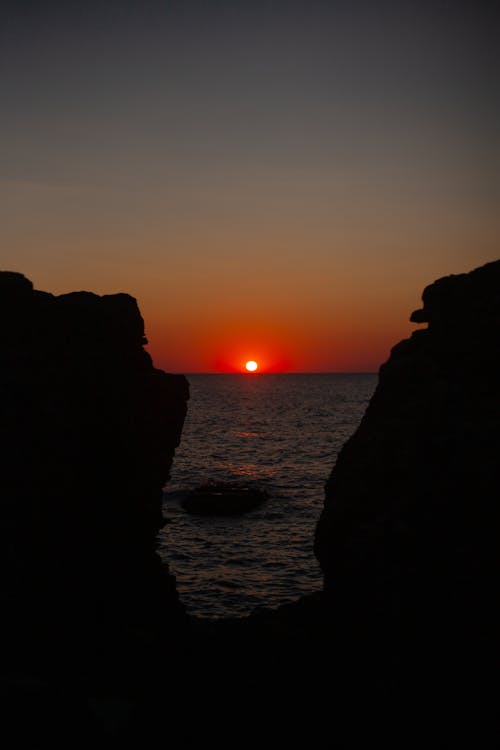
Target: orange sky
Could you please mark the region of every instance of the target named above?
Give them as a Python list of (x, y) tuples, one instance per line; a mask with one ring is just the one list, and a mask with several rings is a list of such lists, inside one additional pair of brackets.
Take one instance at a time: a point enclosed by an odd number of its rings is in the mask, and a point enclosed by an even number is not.
[(247, 359), (257, 359), (263, 371), (376, 371), (393, 345), (416, 328), (407, 321), (425, 285), (446, 274), (463, 272), (497, 258), (500, 238), (497, 45), (490, 31), (495, 28), (485, 4), (368, 3), (354, 10), (355, 3), (292, 2), (284, 15), (275, 3), (120, 3), (120, 14), (90, 0), (82, 12), (65, 4), (14, 4), (4, 16), (2, 83), (5, 104), (0, 127), (4, 155), (0, 169), (0, 268), (22, 272), (39, 288), (56, 293), (85, 289), (100, 293), (127, 292), (138, 298), (155, 364), (171, 372), (210, 372), (242, 370)]
[[(443, 252), (437, 238), (420, 251), (420, 240), (407, 241), (408, 252), (400, 258), (396, 249), (382, 259), (375, 239), (366, 241), (362, 251), (355, 247), (347, 254), (343, 245), (329, 251), (327, 240), (290, 233), (284, 250), (273, 255), (264, 253), (265, 232), (258, 242), (259, 252), (253, 252), (245, 235), (238, 262), (229, 255), (224, 263), (222, 243), (217, 244), (220, 261), (214, 260), (217, 251), (206, 249), (211, 237), (193, 238), (193, 248), (184, 245), (177, 256), (157, 236), (153, 239), (145, 233), (141, 240), (124, 236), (82, 239), (69, 245), (64, 237), (44, 247), (38, 236), (32, 246), (26, 241), (6, 267), (26, 272), (38, 288), (58, 293), (81, 289), (104, 293), (125, 291), (136, 297), (145, 320), (148, 348), (157, 366), (173, 372), (211, 372), (242, 371), (248, 358), (258, 360), (261, 371), (375, 371), (387, 357), (392, 346), (416, 327), (407, 320), (412, 310), (419, 306), (423, 287), (443, 274), (466, 271), (494, 257), (491, 245), (484, 240), (481, 254), (467, 233), (453, 239), (453, 252)], [(59, 252), (57, 264), (45, 262), (50, 252)], [(388, 247), (392, 231), (384, 227)], [(198, 247), (203, 241), (206, 255), (198, 254)], [(160, 247), (157, 256), (146, 249)]]

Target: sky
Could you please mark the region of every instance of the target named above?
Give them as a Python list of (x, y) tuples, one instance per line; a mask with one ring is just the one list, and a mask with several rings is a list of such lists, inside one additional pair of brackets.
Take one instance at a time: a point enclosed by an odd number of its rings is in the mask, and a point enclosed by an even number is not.
[(101, 293), (128, 292), (138, 299), (154, 364), (174, 373), (240, 371), (248, 358), (257, 360), (262, 371), (335, 372), (376, 371), (394, 344), (416, 327), (407, 321), (425, 286), (440, 276), (467, 271), (500, 256), (500, 134), (498, 13), (493, 2), (314, 0), (233, 2), (213, 0), (13, 2), (3, 4), (0, 34), (0, 79), (2, 110), (0, 121), (0, 268), (25, 273), (37, 288), (58, 294), (83, 289)]

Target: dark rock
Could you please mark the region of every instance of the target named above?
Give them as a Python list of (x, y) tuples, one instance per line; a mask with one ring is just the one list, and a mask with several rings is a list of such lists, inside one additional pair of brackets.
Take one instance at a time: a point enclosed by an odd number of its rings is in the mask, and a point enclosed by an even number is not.
[[(157, 650), (160, 639), (184, 626), (184, 611), (178, 600), (174, 582), (156, 552), (156, 536), (162, 524), (162, 492), (181, 433), (188, 395), (187, 381), (181, 376), (168, 375), (154, 367), (144, 347), (144, 325), (135, 300), (126, 294), (103, 296), (82, 292), (56, 296), (34, 290), (32, 284), (20, 274), (4, 272), (0, 274), (0, 416), (2, 431), (0, 485), (2, 501), (4, 622), (10, 637), (9, 664), (22, 682), (28, 674), (46, 675), (57, 669), (70, 669), (75, 673), (98, 673), (100, 685), (106, 683), (106, 673), (119, 682), (124, 671), (134, 672), (134, 659), (148, 660), (133, 649), (149, 637)], [(123, 660), (124, 643), (128, 654)]]
[(499, 496), (500, 411), (499, 407), (500, 357), (500, 260), (466, 274), (442, 278), (423, 291), (424, 308), (411, 316), (414, 321), (430, 323), (427, 330), (420, 330), (393, 348), (389, 361), (381, 367), (378, 387), (356, 434), (344, 445), (327, 485), (325, 506), (316, 533), (316, 552), (325, 574), (325, 588), (338, 587), (345, 576), (407, 586), (410, 577), (427, 575), (435, 581), (441, 576), (461, 589), (470, 586), (466, 581), (491, 573), (497, 562), (495, 497)]
[(241, 515), (250, 511), (261, 505), (267, 498), (267, 491), (258, 488), (228, 483), (214, 483), (205, 484), (185, 493), (181, 503), (182, 507), (189, 513), (198, 515), (217, 516), (228, 516)]
[[(380, 655), (378, 673), (383, 684), (394, 684), (409, 703), (425, 694), (436, 707), (441, 729), (458, 737), (466, 721), (471, 734), (492, 731), (490, 680), (494, 679), (492, 660), (498, 637), (498, 578), (500, 571), (498, 500), (500, 496), (500, 260), (464, 274), (442, 278), (424, 290), (422, 310), (412, 314), (412, 321), (430, 324), (396, 346), (380, 371), (379, 383), (359, 428), (343, 448), (327, 484), (325, 506), (316, 529), (315, 550), (324, 572), (325, 594), (337, 611), (338, 637)], [(480, 743), (479, 736), (468, 740)]]

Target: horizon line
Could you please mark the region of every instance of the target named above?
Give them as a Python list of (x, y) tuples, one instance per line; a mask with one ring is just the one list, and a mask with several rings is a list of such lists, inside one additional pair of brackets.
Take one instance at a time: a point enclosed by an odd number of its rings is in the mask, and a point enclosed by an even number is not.
[(286, 371), (258, 372), (250, 373), (243, 371), (222, 372), (210, 371), (172, 372), (171, 370), (169, 374), (188, 375), (243, 375), (247, 377), (252, 377), (266, 375), (377, 375), (379, 370), (345, 371)]

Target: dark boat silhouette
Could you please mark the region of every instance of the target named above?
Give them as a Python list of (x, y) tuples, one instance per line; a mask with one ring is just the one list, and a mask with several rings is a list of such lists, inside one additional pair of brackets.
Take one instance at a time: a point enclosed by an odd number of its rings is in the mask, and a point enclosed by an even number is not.
[(239, 515), (252, 510), (264, 502), (267, 498), (267, 491), (258, 488), (218, 482), (210, 482), (199, 486), (185, 495), (181, 502), (182, 506), (187, 513), (202, 515)]

